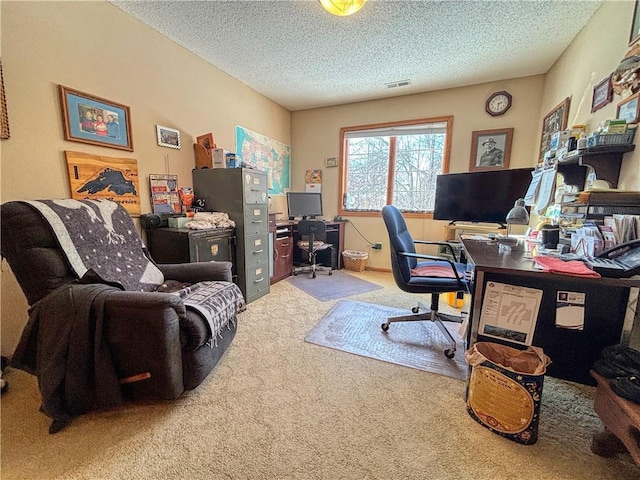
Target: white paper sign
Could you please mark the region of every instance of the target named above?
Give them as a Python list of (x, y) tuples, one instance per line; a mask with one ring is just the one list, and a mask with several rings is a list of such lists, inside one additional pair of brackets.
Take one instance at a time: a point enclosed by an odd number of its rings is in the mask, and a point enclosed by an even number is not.
[(487, 283), (482, 305), (479, 330), (479, 334), (524, 345), (531, 346), (542, 296), (542, 290), (488, 281)]

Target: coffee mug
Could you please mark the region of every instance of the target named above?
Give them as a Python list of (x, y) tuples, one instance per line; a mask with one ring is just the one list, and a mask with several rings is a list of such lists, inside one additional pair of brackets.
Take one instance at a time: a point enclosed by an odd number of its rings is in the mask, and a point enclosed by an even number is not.
[(541, 242), (544, 248), (549, 249), (556, 249), (559, 242), (559, 235), (560, 231), (559, 226), (555, 225), (546, 224), (541, 227)]

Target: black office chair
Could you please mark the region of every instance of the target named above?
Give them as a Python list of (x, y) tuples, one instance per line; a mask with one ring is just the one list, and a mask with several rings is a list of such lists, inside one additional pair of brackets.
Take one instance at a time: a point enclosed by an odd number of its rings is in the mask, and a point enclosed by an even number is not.
[[(411, 310), (415, 314), (388, 318), (386, 323), (381, 324), (382, 331), (388, 331), (390, 324), (394, 322), (411, 321), (433, 321), (449, 342), (450, 347), (443, 352), (447, 358), (453, 358), (456, 350), (456, 342), (441, 321), (447, 321), (462, 322), (462, 317), (443, 314), (438, 312), (439, 294), (451, 292), (469, 292), (467, 280), (465, 276), (466, 265), (458, 262), (451, 244), (444, 242), (437, 242), (421, 240), (414, 240), (408, 230), (402, 213), (394, 206), (388, 205), (383, 207), (382, 214), (389, 236), (391, 253), (392, 272), (397, 285), (401, 290), (412, 293), (431, 294), (431, 307), (429, 308), (421, 302)], [(415, 244), (422, 244), (441, 245), (448, 249), (453, 259), (437, 256), (416, 253)]]
[(312, 278), (316, 278), (316, 271), (327, 271), (329, 275), (332, 275), (332, 266), (327, 266), (317, 265), (316, 262), (317, 253), (322, 250), (333, 247), (333, 245), (326, 243), (326, 226), (323, 221), (315, 220), (301, 220), (297, 226), (297, 230), (301, 237), (297, 243), (297, 247), (308, 254), (309, 265), (295, 267), (293, 271), (294, 276), (300, 273), (312, 273)]

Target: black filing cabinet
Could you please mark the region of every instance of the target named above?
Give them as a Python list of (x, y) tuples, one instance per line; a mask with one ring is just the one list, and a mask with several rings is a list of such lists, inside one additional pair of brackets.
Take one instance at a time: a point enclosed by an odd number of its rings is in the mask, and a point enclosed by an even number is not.
[(150, 228), (146, 230), (148, 247), (152, 257), (157, 263), (164, 264), (217, 261), (229, 261), (234, 263), (235, 235), (233, 228), (221, 228), (202, 230), (194, 230), (186, 228)]

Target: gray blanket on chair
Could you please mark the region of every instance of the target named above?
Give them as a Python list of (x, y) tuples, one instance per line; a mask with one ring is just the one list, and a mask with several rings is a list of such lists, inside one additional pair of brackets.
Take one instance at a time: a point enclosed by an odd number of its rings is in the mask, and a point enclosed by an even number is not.
[(100, 284), (68, 284), (58, 288), (32, 306), (28, 322), (24, 329), (19, 343), (12, 357), (11, 365), (37, 376), (41, 397), (41, 410), (53, 420), (48, 432), (55, 433), (71, 422), (73, 417), (96, 408), (112, 407), (123, 403), (119, 382), (108, 346), (103, 334), (105, 301), (110, 294), (121, 290), (112, 286)]
[(94, 270), (101, 278), (108, 282), (119, 282), (127, 291), (154, 291), (164, 280), (162, 272), (145, 256), (142, 241), (128, 212), (117, 203), (106, 200), (84, 200), (60, 199), (58, 200), (26, 201), (26, 203), (37, 209), (49, 224), (61, 247), (74, 273), (80, 278), (90, 269)]

